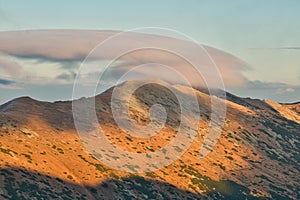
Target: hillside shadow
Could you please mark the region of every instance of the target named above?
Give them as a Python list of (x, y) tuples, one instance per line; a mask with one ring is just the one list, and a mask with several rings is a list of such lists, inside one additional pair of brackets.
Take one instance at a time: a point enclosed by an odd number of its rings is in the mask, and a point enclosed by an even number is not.
[(16, 200), (21, 199), (97, 199), (205, 199), (203, 196), (187, 191), (178, 188), (171, 184), (142, 178), (143, 177), (133, 176), (128, 178), (118, 179), (109, 179), (96, 186), (82, 185), (69, 181), (64, 180), (34, 171), (29, 171), (23, 168), (2, 168), (0, 171), (0, 199), (12, 199)]
[(95, 186), (78, 184), (55, 177), (40, 173), (37, 171), (30, 171), (23, 168), (12, 168), (4, 168), (0, 169), (0, 199), (12, 199), (16, 200), (21, 199), (64, 199), (68, 200), (79, 199), (86, 199), (90, 200), (106, 199), (110, 200), (115, 199), (125, 200), (130, 199), (182, 199), (188, 199), (192, 200), (197, 199), (259, 199), (249, 195), (248, 189), (233, 182), (226, 182), (226, 184), (233, 184), (224, 192), (228, 192), (227, 196), (222, 193), (215, 191), (204, 194), (198, 194), (178, 188), (171, 184), (157, 180), (147, 179), (134, 175), (125, 178), (113, 179), (109, 179)]

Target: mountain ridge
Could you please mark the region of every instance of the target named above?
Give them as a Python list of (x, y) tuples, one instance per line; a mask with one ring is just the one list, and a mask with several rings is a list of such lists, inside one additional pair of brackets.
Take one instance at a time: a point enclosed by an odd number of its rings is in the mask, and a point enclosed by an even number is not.
[[(156, 194), (154, 190), (143, 192), (143, 182), (147, 187), (152, 187), (152, 183), (144, 182), (142, 180), (160, 181), (172, 185), (181, 190), (190, 192), (186, 197), (214, 199), (253, 199), (257, 198), (296, 199), (300, 198), (299, 189), (299, 180), (300, 142), (299, 134), (300, 126), (298, 121), (286, 118), (268, 102), (228, 96), (235, 101), (219, 99), (227, 104), (227, 114), (221, 136), (212, 152), (202, 159), (199, 158), (199, 149), (209, 126), (210, 114), (210, 96), (200, 91), (194, 91), (197, 95), (201, 117), (198, 133), (195, 140), (181, 158), (165, 168), (152, 172), (134, 174), (137, 178), (132, 182), (130, 178), (134, 175), (112, 169), (100, 162), (87, 152), (78, 135), (74, 126), (71, 102), (37, 102), (29, 98), (22, 98), (0, 107), (0, 169), (6, 169), (19, 168), (54, 177), (54, 182), (61, 180), (81, 185), (85, 188), (92, 185), (93, 189), (87, 193), (80, 190), (87, 197), (79, 197), (73, 189), (67, 186), (64, 195), (74, 198), (88, 199), (88, 194), (92, 198), (101, 198), (105, 191), (110, 191), (114, 198), (123, 197), (129, 191), (134, 196), (148, 195), (150, 197)], [(106, 136), (115, 144), (127, 151), (146, 153), (158, 150), (172, 139), (176, 131), (177, 124), (176, 120), (177, 104), (171, 103), (173, 98), (165, 88), (151, 84), (138, 89), (129, 101), (131, 118), (139, 124), (147, 124), (149, 119), (148, 111), (151, 105), (158, 103), (165, 105), (170, 114), (165, 127), (160, 134), (153, 137), (150, 141), (136, 138), (122, 132), (113, 120), (110, 108), (111, 89), (91, 99), (83, 98), (76, 101), (96, 100), (96, 113), (101, 126), (106, 132)], [(25, 178), (8, 182), (0, 179), (0, 185), (3, 190), (0, 194), (11, 198), (14, 194), (11, 188), (24, 195), (27, 191), (16, 187), (30, 181), (27, 175)], [(157, 192), (169, 199), (177, 199), (173, 195), (153, 186)], [(105, 190), (105, 180), (115, 179), (113, 188)], [(127, 91), (128, 87), (126, 83), (117, 87), (123, 91)], [(2, 170), (2, 175), (9, 180), (10, 173)], [(15, 171), (13, 176), (22, 177), (22, 171)], [(36, 191), (41, 191), (42, 186), (34, 186)], [(57, 196), (61, 193), (53, 191), (53, 196)], [(50, 190), (54, 186), (44, 186)], [(37, 197), (35, 193), (28, 197)], [(291, 111), (294, 116), (298, 113)], [(26, 105), (21, 104), (26, 101)]]

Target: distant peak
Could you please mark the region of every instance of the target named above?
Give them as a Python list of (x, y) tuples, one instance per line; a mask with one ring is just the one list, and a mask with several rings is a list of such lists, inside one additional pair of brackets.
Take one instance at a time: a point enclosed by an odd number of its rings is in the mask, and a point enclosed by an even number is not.
[(23, 97), (19, 97), (13, 100), (13, 101), (16, 100), (32, 100), (30, 101), (34, 100), (34, 99), (28, 96), (21, 96)]
[(17, 105), (27, 104), (31, 104), (39, 101), (35, 100), (28, 96), (22, 96), (24, 97), (19, 97), (12, 100), (2, 105), (0, 105), (0, 112), (4, 112), (11, 109), (12, 108), (13, 108)]
[(300, 105), (300, 100), (299, 102), (289, 103), (280, 103), (283, 105), (288, 105), (286, 106), (291, 105)]

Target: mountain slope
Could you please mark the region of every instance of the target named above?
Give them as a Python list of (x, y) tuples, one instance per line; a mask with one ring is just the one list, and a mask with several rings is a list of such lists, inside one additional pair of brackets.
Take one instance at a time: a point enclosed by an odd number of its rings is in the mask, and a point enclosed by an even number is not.
[[(299, 169), (300, 154), (299, 113), (285, 111), (285, 106), (259, 100), (245, 99), (228, 94), (228, 100), (218, 99), (227, 103), (227, 114), (222, 134), (212, 152), (200, 160), (199, 151), (209, 125), (210, 113), (210, 97), (205, 93), (193, 89), (197, 96), (201, 117), (195, 140), (182, 157), (167, 167), (154, 172), (131, 174), (112, 169), (100, 162), (87, 152), (75, 129), (72, 113), (72, 102), (39, 102), (27, 97), (17, 99), (0, 106), (0, 166), (1, 170), (0, 189), (0, 195), (4, 198), (27, 198), (47, 196), (69, 199), (124, 199), (128, 198), (169, 199), (200, 199), (204, 198), (213, 199), (250, 199), (261, 198), (284, 199), (299, 199), (300, 176)], [(169, 143), (176, 133), (178, 126), (178, 103), (169, 90), (157, 84), (150, 84), (139, 88), (132, 97), (129, 104), (131, 118), (141, 125), (149, 124), (149, 108), (153, 105), (158, 103), (164, 105), (168, 114), (167, 123), (162, 131), (150, 139), (136, 138), (122, 132), (113, 119), (110, 106), (111, 95), (113, 88), (95, 97), (96, 107), (96, 113), (101, 126), (110, 140), (127, 151), (144, 153), (157, 150)], [(139, 83), (132, 81), (116, 87), (122, 91), (126, 92), (130, 86)], [(182, 86), (171, 86), (179, 92), (189, 94), (190, 90)], [(83, 98), (77, 101), (90, 101), (94, 98)]]

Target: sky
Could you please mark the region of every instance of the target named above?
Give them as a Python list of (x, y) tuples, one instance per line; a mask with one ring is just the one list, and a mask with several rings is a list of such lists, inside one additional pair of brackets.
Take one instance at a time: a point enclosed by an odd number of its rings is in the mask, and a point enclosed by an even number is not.
[[(31, 50), (37, 46), (31, 46), (26, 49), (24, 45), (16, 46), (9, 54), (5, 51), (10, 47), (3, 47), (3, 42), (10, 41), (9, 45), (13, 45), (13, 38), (7, 39), (6, 31), (25, 31), (48, 30), (48, 33), (23, 37), (33, 43), (46, 49), (53, 48), (52, 44), (44, 43), (43, 38), (47, 38), (56, 33), (61, 48), (64, 38), (59, 33), (58, 29), (81, 30), (84, 37), (91, 36), (83, 30), (105, 30), (124, 31), (141, 27), (161, 27), (175, 30), (187, 35), (202, 44), (221, 50), (234, 56), (245, 62), (247, 66), (236, 69), (236, 73), (229, 73), (224, 77), (231, 76), (233, 80), (243, 77), (243, 83), (239, 86), (225, 83), (226, 89), (239, 96), (264, 99), (269, 99), (280, 102), (293, 102), (300, 101), (300, 1), (294, 0), (235, 0), (229, 1), (209, 0), (205, 1), (199, 0), (190, 0), (184, 1), (170, 0), (160, 1), (156, 0), (148, 1), (135, 0), (121, 1), (62, 1), (54, 0), (45, 2), (36, 0), (18, 1), (14, 0), (8, 1), (0, 0), (0, 39), (2, 47), (0, 51), (0, 104), (18, 96), (31, 96), (36, 99), (50, 101), (72, 99), (72, 93), (73, 81), (80, 63), (74, 56), (69, 59), (50, 54), (42, 49), (38, 50), (44, 53), (42, 58)], [(232, 71), (229, 67), (225, 67), (226, 71)], [(78, 46), (87, 44), (81, 41), (85, 44), (78, 42)], [(70, 38), (74, 34), (68, 32)], [(36, 42), (37, 37), (41, 43)], [(11, 34), (17, 38), (20, 36)]]

